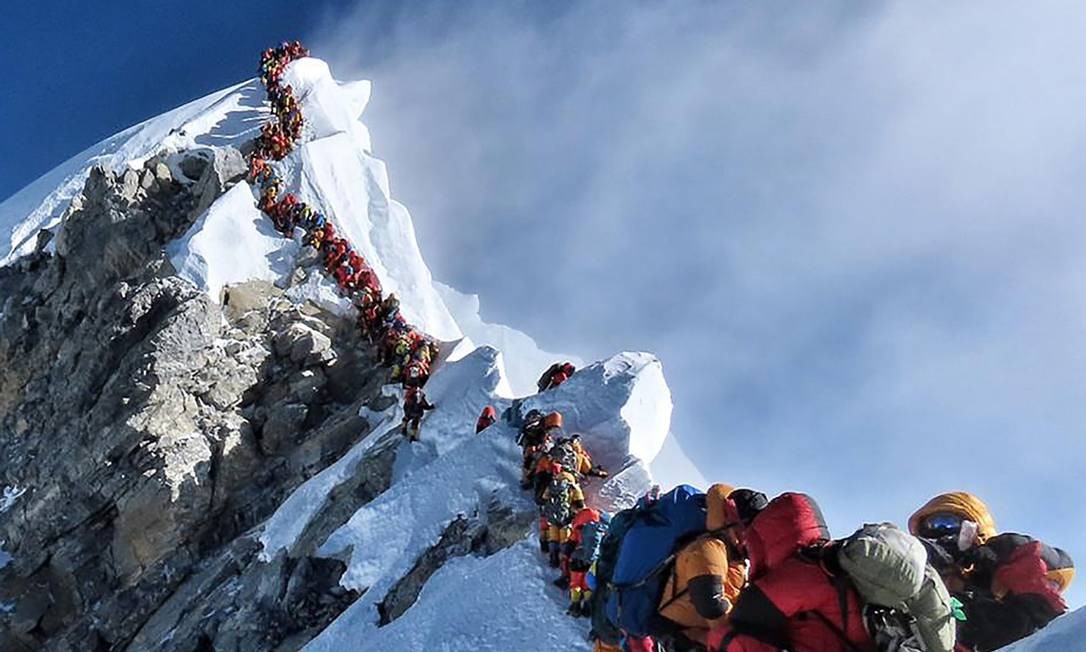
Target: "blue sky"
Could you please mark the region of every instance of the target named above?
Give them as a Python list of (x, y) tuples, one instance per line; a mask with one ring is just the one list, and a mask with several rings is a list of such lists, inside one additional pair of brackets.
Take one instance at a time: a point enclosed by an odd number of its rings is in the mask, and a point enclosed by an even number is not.
[(1086, 72), (1080, 32), (1086, 9), (1077, 3), (904, 3), (858, 12), (852, 3), (548, 4), (393, 5), (165, 2), (87, 9), (80, 5), (8, 16), (14, 67), (0, 111), (6, 155), (0, 158), (0, 196), (6, 196), (71, 154), (128, 125), (248, 76), (261, 48), (285, 38), (302, 37), (344, 78), (368, 77), (376, 84), (367, 115), (377, 153), (389, 163), (393, 192), (412, 210), (423, 251), (439, 279), (482, 296), (485, 317), (523, 329), (549, 348), (596, 358), (622, 348), (659, 353), (675, 397), (674, 430), (706, 478), (778, 491), (804, 489), (820, 500), (838, 535), (868, 519), (901, 520), (936, 491), (962, 488), (984, 496), (1003, 529), (1031, 532), (1086, 559), (1086, 494), (1076, 476), (1086, 456), (1086, 256), (1086, 183)]

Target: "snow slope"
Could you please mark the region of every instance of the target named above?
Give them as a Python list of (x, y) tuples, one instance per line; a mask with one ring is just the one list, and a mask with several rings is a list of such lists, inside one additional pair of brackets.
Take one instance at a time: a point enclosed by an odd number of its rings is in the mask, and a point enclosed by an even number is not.
[[(167, 251), (178, 274), (192, 281), (218, 300), (225, 286), (254, 279), (276, 282), (291, 272), (300, 246), (297, 242), (284, 240), (253, 202), (253, 191), (248, 183), (242, 182), (229, 190), (205, 212), (185, 235), (168, 246)], [(227, 247), (231, 251), (233, 265), (221, 264)]]
[(316, 644), (309, 646), (313, 649), (400, 650), (522, 650), (590, 650), (583, 621), (576, 621), (552, 606), (564, 598), (561, 591), (551, 585), (552, 573), (539, 563), (537, 547), (530, 541), (525, 541), (488, 558), (463, 557), (452, 560), (437, 572), (425, 586), (416, 605), (401, 618), (378, 630), (369, 632), (351, 648), (322, 647)]
[[(493, 498), (531, 510), (530, 497), (519, 489), (520, 453), (515, 443), (516, 430), (501, 421), (477, 437), (474, 433), (475, 418), (485, 404), (494, 404), (501, 411), (513, 404), (496, 392), (505, 382), (495, 349), (486, 346), (441, 367), (427, 385), (428, 395), (438, 407), (424, 422), (420, 442), (401, 444), (392, 487), (359, 510), (323, 543), (319, 554), (342, 558), (349, 564), (341, 584), (367, 593), (306, 647), (307, 651), (422, 649), (413, 644), (425, 642), (437, 649), (456, 650), (587, 648), (584, 625), (564, 616), (564, 595), (549, 586), (550, 575), (530, 540), (485, 559), (465, 558), (451, 561), (429, 581), (415, 605), (400, 620), (379, 628), (377, 605), (423, 552), (439, 540), (443, 531), (456, 517), (482, 513)], [(660, 380), (659, 363), (647, 354), (626, 353), (588, 367), (568, 381), (587, 399), (568, 412), (570, 427), (585, 433), (586, 444), (603, 459), (627, 470), (591, 488), (614, 509), (628, 505), (652, 485), (640, 461), (631, 458), (632, 449), (650, 450), (667, 435), (668, 422), (649, 414), (646, 392)], [(575, 392), (558, 389), (519, 404), (523, 411), (531, 405), (547, 409), (570, 404)], [(491, 606), (486, 611), (471, 614), (467, 603), (450, 609), (450, 595), (461, 595)], [(262, 541), (289, 548), (279, 532), (265, 531)], [(269, 528), (291, 521), (276, 514), (269, 522)], [(655, 406), (669, 414), (670, 399)], [(313, 496), (306, 484), (298, 490)]]
[(80, 192), (90, 168), (101, 165), (122, 171), (131, 162), (139, 163), (160, 150), (175, 151), (203, 146), (239, 145), (255, 136), (267, 115), (263, 102), (263, 89), (257, 80), (251, 80), (207, 96), (134, 126), (88, 148), (41, 177), (0, 204), (0, 265), (6, 265), (16, 258), (32, 251), (38, 230), (56, 225), (72, 197)]
[[(419, 250), (409, 212), (393, 199), (385, 163), (373, 156), (369, 131), (359, 119), (370, 97), (370, 82), (337, 82), (324, 62), (309, 58), (289, 65), (283, 82), (292, 85), (306, 119), (301, 145), (278, 166), (286, 187), (328, 214), (377, 271), (386, 289), (397, 292), (408, 320), (432, 335), (452, 343), (426, 390), (438, 408), (426, 418), (419, 442), (398, 444), (392, 487), (359, 510), (324, 541), (319, 553), (344, 559), (349, 566), (341, 582), (366, 593), (305, 649), (315, 652), (338, 650), (526, 650), (587, 649), (585, 624), (563, 615), (564, 595), (548, 583), (554, 573), (543, 565), (530, 539), (487, 557), (453, 558), (432, 576), (413, 607), (392, 623), (380, 628), (375, 605), (457, 516), (479, 513), (493, 499), (532, 508), (518, 488), (519, 455), (512, 426), (500, 422), (480, 436), (473, 435), (474, 420), (485, 404), (523, 413), (532, 408), (563, 411), (568, 430), (582, 433), (587, 447), (614, 475), (586, 487), (591, 501), (613, 510), (628, 504), (654, 484), (649, 465), (657, 458), (669, 471), (696, 470), (668, 437), (672, 404), (660, 362), (647, 353), (625, 353), (587, 366), (571, 356), (545, 353), (526, 334), (481, 319), (478, 298), (435, 282)], [(0, 266), (32, 251), (39, 230), (54, 226), (94, 165), (120, 171), (157, 153), (241, 145), (253, 138), (268, 115), (260, 82), (251, 80), (194, 101), (117, 134), (81, 152), (0, 204)], [(167, 252), (177, 272), (218, 301), (225, 286), (252, 279), (279, 281), (294, 269), (301, 243), (280, 237), (256, 208), (252, 187), (242, 182), (218, 199)], [(402, 415), (398, 404), (379, 414), (363, 414), (374, 426), (370, 435), (291, 494), (260, 530), (265, 559), (292, 547), (301, 532), (374, 444), (397, 426)], [(1008, 648), (1015, 652), (1086, 651), (1086, 610), (1062, 618), (1033, 638)], [(517, 402), (511, 396), (531, 394), (540, 371), (557, 359), (571, 359), (581, 369), (563, 387)], [(329, 281), (314, 275), (287, 295), (345, 309)], [(11, 508), (21, 490), (4, 488), (0, 510)], [(706, 483), (700, 476), (668, 479)], [(0, 548), (0, 567), (9, 560)]]
[[(625, 353), (589, 366), (571, 356), (545, 353), (524, 333), (482, 321), (477, 298), (435, 283), (419, 249), (409, 212), (392, 198), (386, 165), (372, 154), (370, 134), (359, 118), (370, 96), (369, 82), (337, 83), (323, 61), (304, 58), (288, 66), (282, 83), (292, 85), (306, 121), (299, 147), (276, 167), (287, 189), (328, 215), (377, 272), (386, 290), (398, 293), (407, 320), (446, 343), (443, 361), (427, 385), (428, 398), (439, 407), (425, 419), (420, 441), (398, 443), (391, 487), (362, 508), (320, 545), (319, 554), (342, 558), (348, 565), (341, 583), (366, 593), (308, 646), (310, 650), (373, 649), (585, 649), (586, 625), (564, 615), (564, 595), (549, 584), (551, 574), (529, 540), (486, 558), (454, 558), (434, 575), (413, 607), (387, 627), (379, 627), (376, 605), (457, 517), (483, 513), (494, 500), (530, 512), (534, 506), (519, 488), (520, 456), (512, 426), (502, 423), (475, 437), (475, 418), (486, 404), (521, 414), (531, 408), (563, 410), (568, 428), (583, 434), (586, 445), (615, 475), (586, 487), (591, 499), (612, 510), (627, 505), (653, 485), (647, 465), (661, 448), (670, 426), (671, 400), (659, 361), (647, 353)], [(77, 156), (0, 206), (0, 234), (10, 234), (2, 249), (4, 265), (32, 248), (38, 229), (52, 225), (81, 186), (90, 166), (107, 165), (119, 171), (162, 152), (240, 144), (253, 137), (267, 115), (258, 83), (249, 81), (192, 103), (126, 131)], [(224, 288), (248, 280), (282, 281), (295, 269), (302, 243), (279, 236), (256, 207), (254, 188), (242, 181), (213, 203), (183, 236), (168, 245), (166, 252), (177, 273), (219, 301)], [(372, 432), (331, 465), (296, 489), (260, 529), (264, 560), (289, 551), (338, 486), (354, 474), (366, 453), (398, 425), (403, 413), (398, 404), (379, 414), (365, 414)], [(582, 369), (561, 388), (517, 402), (513, 395), (533, 393), (539, 373), (557, 359), (570, 359)], [(315, 300), (335, 310), (348, 309), (325, 277), (313, 273), (287, 296)], [(472, 596), (478, 600), (450, 608), (453, 596)]]
[(1086, 608), (1082, 608), (1065, 615), (1052, 622), (1048, 627), (1029, 638), (1003, 648), (1003, 652), (1086, 652)]

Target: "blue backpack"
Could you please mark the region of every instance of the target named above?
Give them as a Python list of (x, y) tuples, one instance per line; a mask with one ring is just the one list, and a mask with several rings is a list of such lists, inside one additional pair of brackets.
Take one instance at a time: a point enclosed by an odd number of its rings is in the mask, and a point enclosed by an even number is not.
[(623, 536), (614, 569), (610, 579), (606, 608), (607, 619), (618, 628), (633, 636), (642, 637), (650, 635), (650, 624), (656, 614), (659, 601), (668, 575), (666, 571), (674, 561), (675, 553), (691, 539), (705, 531), (706, 507), (706, 495), (688, 485), (680, 485), (652, 502), (642, 503), (636, 509), (636, 517)]

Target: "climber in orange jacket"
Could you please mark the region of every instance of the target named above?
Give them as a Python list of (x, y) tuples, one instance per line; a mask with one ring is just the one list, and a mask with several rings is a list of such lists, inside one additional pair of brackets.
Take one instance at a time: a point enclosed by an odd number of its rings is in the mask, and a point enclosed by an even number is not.
[(552, 464), (549, 470), (551, 480), (542, 493), (541, 514), (545, 519), (547, 527), (548, 554), (551, 566), (562, 568), (562, 575), (568, 579), (568, 563), (571, 550), (568, 545), (573, 518), (584, 506), (584, 495), (574, 475), (565, 470), (558, 464)]
[(590, 454), (584, 447), (579, 433), (572, 433), (567, 439), (569, 446), (572, 448), (577, 458), (576, 470), (579, 475), (605, 478), (609, 475), (605, 469), (599, 465), (594, 465)]
[(746, 553), (739, 534), (769, 502), (764, 494), (748, 489), (734, 490), (726, 484), (713, 484), (706, 493), (706, 532), (687, 544), (676, 554), (673, 572), (666, 583), (658, 608), (659, 621), (654, 628), (654, 635), (659, 639), (669, 639), (672, 647), (683, 649), (705, 648), (710, 630), (723, 626), (747, 579)]
[(478, 434), (485, 430), (495, 423), (497, 419), (497, 414), (495, 408), (490, 405), (484, 406), (484, 408), (477, 422), (475, 432)]
[(531, 424), (528, 430), (522, 431), (523, 459), (522, 487), (526, 489), (533, 486), (537, 486), (537, 497), (540, 492), (536, 480), (538, 473), (547, 468), (541, 463), (541, 459), (548, 452), (556, 441), (564, 436), (562, 414), (556, 411), (547, 414), (542, 417), (541, 425)]

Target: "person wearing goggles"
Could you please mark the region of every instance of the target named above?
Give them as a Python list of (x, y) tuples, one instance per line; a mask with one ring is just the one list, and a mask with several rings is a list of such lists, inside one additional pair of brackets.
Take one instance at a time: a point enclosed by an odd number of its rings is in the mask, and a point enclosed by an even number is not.
[(973, 652), (995, 650), (1036, 632), (1057, 616), (1067, 611), (1067, 605), (1062, 596), (1074, 577), (1074, 563), (1066, 552), (1025, 535), (1012, 533), (998, 534), (993, 516), (987, 506), (977, 496), (964, 492), (952, 492), (935, 496), (909, 518), (909, 529), (927, 548), (930, 563), (939, 571), (952, 595), (962, 603), (957, 630), (958, 649)]

